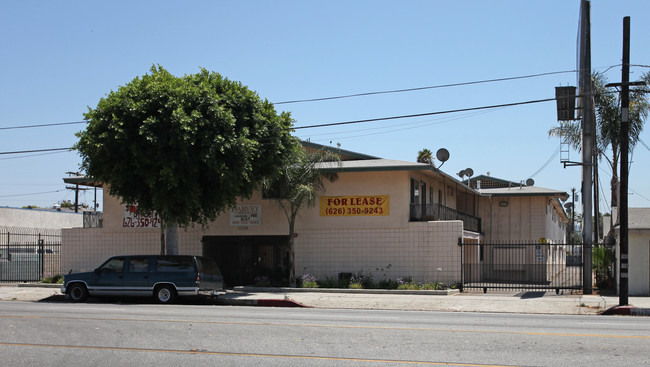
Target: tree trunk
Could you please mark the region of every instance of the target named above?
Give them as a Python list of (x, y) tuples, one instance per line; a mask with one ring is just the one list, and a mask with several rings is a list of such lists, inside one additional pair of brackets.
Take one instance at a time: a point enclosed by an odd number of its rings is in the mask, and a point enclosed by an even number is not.
[(290, 234), (289, 235), (289, 283), (290, 287), (295, 288), (297, 284), (296, 283), (295, 260), (295, 244), (294, 240), (295, 236), (294, 232), (295, 224), (295, 215), (292, 215), (289, 225), (289, 230)]
[[(619, 195), (618, 188), (619, 181), (618, 176), (618, 144), (612, 144), (612, 150), (613, 150), (611, 166), (612, 170), (611, 189), (611, 207), (618, 207), (618, 199)], [(612, 220), (616, 223), (616, 219), (612, 218)]]
[(165, 227), (163, 226), (161, 226), (160, 239), (160, 255), (165, 255)]
[(178, 223), (168, 223), (166, 227), (166, 253), (169, 255), (178, 255)]

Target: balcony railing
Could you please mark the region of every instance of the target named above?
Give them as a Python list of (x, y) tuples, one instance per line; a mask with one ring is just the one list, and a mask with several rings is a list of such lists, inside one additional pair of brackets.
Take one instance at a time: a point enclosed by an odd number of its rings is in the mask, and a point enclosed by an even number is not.
[(481, 219), (445, 206), (438, 204), (410, 204), (410, 221), (439, 221), (462, 220), (464, 229), (467, 230), (479, 233), (481, 232)]

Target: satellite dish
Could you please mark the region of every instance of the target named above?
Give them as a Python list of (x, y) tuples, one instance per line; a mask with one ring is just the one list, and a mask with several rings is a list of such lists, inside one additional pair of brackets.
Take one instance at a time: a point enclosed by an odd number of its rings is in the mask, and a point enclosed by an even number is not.
[(442, 148), (438, 150), (436, 154), (436, 157), (439, 161), (444, 163), (445, 162), (449, 159), (450, 155), (449, 151), (447, 149), (443, 148)]
[(466, 175), (466, 171), (465, 170), (461, 170), (461, 171), (457, 173), (458, 176), (462, 178), (463, 177)]
[(568, 202), (564, 204), (564, 207), (567, 209), (569, 209), (573, 207), (573, 203), (569, 202)]
[(530, 178), (526, 180), (526, 185), (529, 186), (533, 186), (535, 183), (533, 179), (531, 178)]
[(465, 174), (469, 177), (472, 177), (474, 173), (472, 169), (471, 168), (467, 168), (464, 170)]

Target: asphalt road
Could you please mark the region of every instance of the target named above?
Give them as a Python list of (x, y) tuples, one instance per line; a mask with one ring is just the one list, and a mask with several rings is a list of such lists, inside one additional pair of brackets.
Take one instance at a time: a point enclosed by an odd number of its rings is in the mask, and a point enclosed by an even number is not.
[(486, 366), (637, 366), (650, 364), (650, 318), (618, 317), (391, 311), (236, 307), (207, 305), (166, 305), (106, 302), (82, 304), (14, 301), (0, 303), (0, 358), (3, 366), (268, 366), (396, 366), (409, 365)]

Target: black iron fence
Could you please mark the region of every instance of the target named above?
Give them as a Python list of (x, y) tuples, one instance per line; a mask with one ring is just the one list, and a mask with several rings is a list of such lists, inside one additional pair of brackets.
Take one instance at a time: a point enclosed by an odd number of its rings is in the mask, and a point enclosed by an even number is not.
[(479, 233), (481, 232), (481, 219), (479, 218), (439, 204), (410, 204), (410, 221), (438, 221), (459, 220), (463, 221), (464, 229), (467, 230)]
[(40, 282), (43, 278), (55, 276), (61, 273), (60, 259), (61, 253), (61, 231), (56, 229), (15, 228), (0, 227), (0, 282), (6, 283), (27, 282)]
[(481, 289), (485, 292), (489, 289), (536, 290), (553, 290), (557, 292), (568, 289), (579, 290), (583, 288), (582, 253), (582, 245), (526, 243), (510, 243), (508, 244), (462, 244), (462, 289)]

